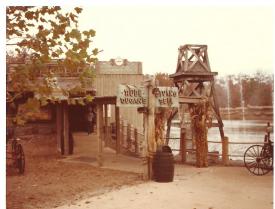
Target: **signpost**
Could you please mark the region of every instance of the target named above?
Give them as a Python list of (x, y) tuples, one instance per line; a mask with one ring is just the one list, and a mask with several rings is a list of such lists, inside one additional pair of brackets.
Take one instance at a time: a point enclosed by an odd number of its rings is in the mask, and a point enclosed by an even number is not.
[(122, 107), (134, 107), (144, 109), (147, 111), (143, 111), (144, 115), (144, 135), (143, 150), (142, 154), (144, 174), (143, 173), (144, 179), (148, 179), (152, 178), (152, 161), (153, 153), (156, 152), (156, 145), (157, 147), (155, 136), (155, 107), (179, 107), (178, 94), (178, 87), (156, 87), (154, 78), (146, 81), (145, 87), (138, 87), (131, 85), (119, 85), (118, 89), (117, 98), (117, 106)]

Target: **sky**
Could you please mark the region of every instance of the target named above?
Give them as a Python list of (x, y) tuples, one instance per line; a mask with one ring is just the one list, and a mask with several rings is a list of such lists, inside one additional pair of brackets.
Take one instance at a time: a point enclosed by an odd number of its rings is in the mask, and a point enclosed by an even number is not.
[(118, 57), (132, 61), (141, 61), (143, 64), (143, 74), (154, 74), (158, 72), (166, 73), (170, 74), (175, 73), (179, 46), (186, 44), (204, 44), (208, 45), (208, 53), (211, 70), (221, 75), (245, 73), (252, 74), (259, 70), (269, 73), (273, 73), (273, 39), (274, 33), (273, 28), (274, 20), (272, 14), (272, 7), (265, 5), (256, 6), (248, 5), (206, 5), (202, 6), (186, 5), (166, 5), (157, 4), (153, 5), (92, 5), (83, 6), (83, 11), (80, 16), (79, 23), (79, 27), (84, 30), (91, 29), (96, 30), (96, 35), (93, 46), (103, 50), (98, 56), (99, 60), (107, 60)]

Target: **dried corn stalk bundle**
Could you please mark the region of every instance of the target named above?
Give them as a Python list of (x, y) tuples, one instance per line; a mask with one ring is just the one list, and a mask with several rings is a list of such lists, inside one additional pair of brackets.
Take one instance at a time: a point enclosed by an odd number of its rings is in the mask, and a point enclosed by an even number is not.
[(157, 147), (161, 147), (161, 146), (165, 145), (165, 127), (166, 117), (167, 112), (166, 108), (157, 108), (157, 109), (155, 113), (155, 136)]
[(196, 104), (191, 104), (189, 105), (189, 109), (191, 117), (192, 129), (193, 135), (195, 139), (196, 149), (196, 166), (199, 167), (208, 167), (207, 155), (208, 153), (207, 133), (208, 129), (207, 125), (207, 121), (209, 117), (209, 113), (208, 111), (209, 107), (209, 103), (207, 99), (205, 99), (201, 102)]

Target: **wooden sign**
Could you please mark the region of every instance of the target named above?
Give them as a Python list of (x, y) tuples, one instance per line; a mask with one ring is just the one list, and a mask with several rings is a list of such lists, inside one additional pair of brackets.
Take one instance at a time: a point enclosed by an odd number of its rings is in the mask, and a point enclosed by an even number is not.
[(117, 100), (116, 105), (120, 107), (143, 107), (147, 106), (148, 100), (148, 94), (145, 88), (141, 87), (137, 87), (132, 85), (122, 85), (120, 84), (118, 88), (117, 96)]
[(156, 98), (155, 105), (155, 107), (179, 107), (178, 90), (178, 88), (176, 87), (157, 87), (153, 90)]

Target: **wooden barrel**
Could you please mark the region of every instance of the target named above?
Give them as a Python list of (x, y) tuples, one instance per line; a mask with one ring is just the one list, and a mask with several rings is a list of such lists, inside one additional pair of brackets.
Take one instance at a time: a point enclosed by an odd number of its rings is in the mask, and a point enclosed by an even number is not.
[(161, 151), (157, 151), (153, 157), (152, 165), (153, 173), (154, 180), (157, 182), (171, 182), (173, 181), (174, 173), (174, 159), (171, 148), (168, 146), (163, 146)]

